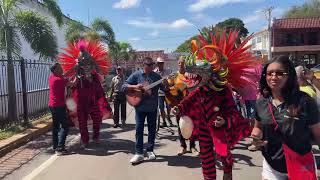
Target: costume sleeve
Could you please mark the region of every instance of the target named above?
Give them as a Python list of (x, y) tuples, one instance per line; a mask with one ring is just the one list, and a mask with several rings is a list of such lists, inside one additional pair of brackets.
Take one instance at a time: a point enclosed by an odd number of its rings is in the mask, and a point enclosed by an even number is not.
[(200, 101), (200, 90), (198, 87), (197, 89), (193, 91), (187, 96), (182, 100), (178, 106), (180, 112), (180, 116), (190, 116), (188, 117), (194, 116), (193, 114), (195, 109), (195, 105), (199, 103)]
[(199, 135), (199, 130), (201, 118), (203, 118), (202, 115), (200, 107), (201, 107), (200, 102), (201, 104), (201, 93), (200, 88), (197, 88), (197, 89), (193, 91), (181, 101), (178, 107), (180, 111), (180, 116), (186, 116), (190, 117), (192, 121), (194, 126), (191, 139), (197, 139)]

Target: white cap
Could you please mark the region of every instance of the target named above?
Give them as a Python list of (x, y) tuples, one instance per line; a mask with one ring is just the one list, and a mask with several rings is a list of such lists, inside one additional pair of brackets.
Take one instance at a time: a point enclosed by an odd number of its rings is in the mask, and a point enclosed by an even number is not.
[(156, 60), (157, 63), (164, 63), (164, 60), (160, 57), (159, 56)]

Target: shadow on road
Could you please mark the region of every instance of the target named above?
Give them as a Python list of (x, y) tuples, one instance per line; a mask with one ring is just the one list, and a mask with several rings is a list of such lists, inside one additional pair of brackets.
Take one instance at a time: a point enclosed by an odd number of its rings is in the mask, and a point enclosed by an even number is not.
[(253, 167), (251, 166), (259, 167), (263, 167), (261, 166), (255, 165), (252, 161), (253, 158), (249, 156), (241, 154), (233, 154), (234, 160), (234, 162), (240, 164), (247, 165)]
[(191, 168), (197, 168), (201, 167), (200, 161), (199, 157), (187, 156), (171, 156), (157, 155), (157, 159), (152, 161), (146, 161), (146, 163), (149, 162), (168, 162), (168, 166), (177, 166)]

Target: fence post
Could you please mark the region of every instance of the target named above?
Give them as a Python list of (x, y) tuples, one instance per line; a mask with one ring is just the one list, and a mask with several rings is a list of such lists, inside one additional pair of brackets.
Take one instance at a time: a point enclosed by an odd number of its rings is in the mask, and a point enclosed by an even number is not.
[(28, 107), (27, 96), (26, 79), (25, 67), (25, 63), (23, 58), (22, 57), (20, 61), (21, 73), (22, 90), (23, 110), (23, 119), (24, 119), (23, 123), (26, 127), (27, 126), (29, 125), (28, 114)]

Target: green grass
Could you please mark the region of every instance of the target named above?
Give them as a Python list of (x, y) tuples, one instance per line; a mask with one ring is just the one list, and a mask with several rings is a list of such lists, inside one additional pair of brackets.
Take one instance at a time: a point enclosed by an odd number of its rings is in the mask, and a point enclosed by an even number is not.
[(14, 135), (23, 131), (25, 128), (21, 126), (15, 125), (17, 126), (13, 126), (7, 129), (3, 130), (0, 131), (0, 140), (3, 140), (9, 138)]
[(41, 116), (37, 117), (37, 119), (29, 122), (31, 123), (26, 126), (18, 125), (13, 125), (10, 127), (6, 129), (0, 130), (0, 141), (11, 137), (16, 134), (20, 133), (29, 128), (33, 127), (38, 124), (41, 123), (46, 123), (50, 121), (51, 121), (51, 115), (48, 113), (46, 113)]

